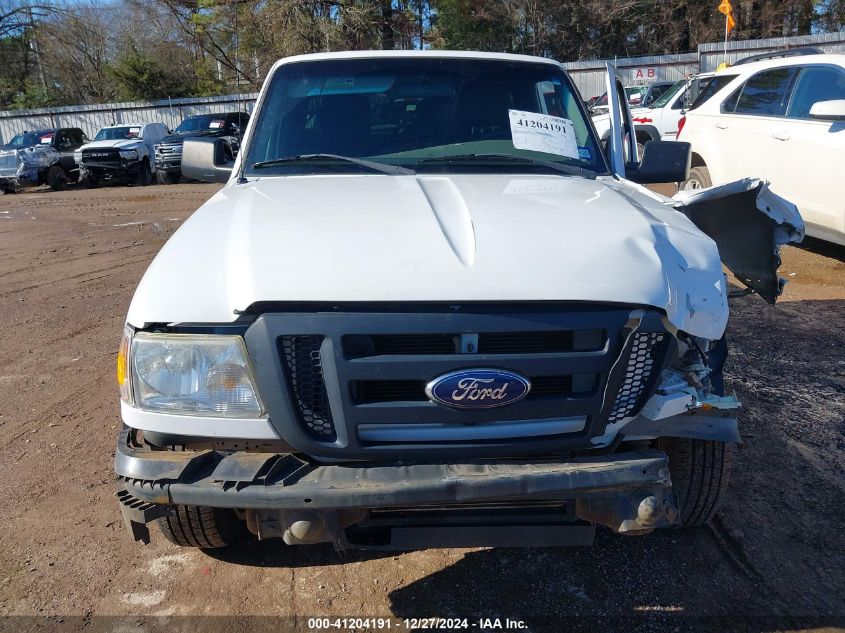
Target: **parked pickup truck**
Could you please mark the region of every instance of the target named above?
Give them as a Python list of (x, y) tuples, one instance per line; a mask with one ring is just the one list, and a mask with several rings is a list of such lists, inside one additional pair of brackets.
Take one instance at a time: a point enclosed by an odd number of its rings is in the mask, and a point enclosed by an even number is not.
[(236, 161), (226, 160), (223, 138), (187, 139), (181, 163), (186, 177), (226, 183), (172, 236), (145, 273), (129, 308), (117, 361), (122, 423), (115, 459), (123, 517), (134, 538), (147, 542), (152, 521), (177, 545), (211, 548), (229, 545), (248, 533), (293, 544), (332, 542), (338, 549), (587, 544), (599, 525), (630, 536), (665, 527), (702, 525), (713, 516), (727, 487), (740, 405), (722, 384), (729, 291), (719, 256), (761, 297), (773, 302), (782, 288), (775, 269), (777, 245), (802, 239), (802, 223), (794, 207), (752, 179), (670, 200), (637, 184), (682, 181), (689, 170), (689, 145), (675, 142), (650, 142), (640, 161), (619, 76), (609, 68), (608, 88), (614, 121), (606, 158), (564, 66), (543, 57), (440, 51), (362, 51), (287, 57), (270, 69)]
[(4, 193), (11, 193), (23, 187), (48, 184), (54, 191), (64, 189), (68, 182), (76, 182), (79, 178), (79, 169), (73, 153), (86, 141), (80, 128), (52, 128), (32, 131), (26, 131), (16, 135), (7, 144), (0, 147), (0, 189)]
[(155, 147), (155, 164), (159, 182), (163, 184), (177, 184), (182, 176), (181, 163), (183, 143), (187, 138), (210, 137), (219, 137), (225, 140), (224, 151), (227, 158), (233, 160), (238, 151), (242, 134), (249, 120), (249, 114), (241, 112), (196, 115), (185, 118), (172, 134), (165, 136)]
[(163, 123), (155, 123), (132, 123), (107, 126), (100, 129), (92, 142), (85, 144), (75, 152), (75, 157), (80, 166), (82, 184), (93, 188), (104, 181), (145, 185), (151, 184), (155, 167), (154, 154), (154, 147), (169, 131)]

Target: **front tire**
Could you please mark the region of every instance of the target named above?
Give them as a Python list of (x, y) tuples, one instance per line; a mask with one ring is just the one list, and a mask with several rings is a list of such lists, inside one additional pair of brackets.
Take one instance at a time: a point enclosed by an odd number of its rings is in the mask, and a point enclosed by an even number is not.
[(690, 170), (688, 179), (679, 185), (681, 190), (694, 190), (708, 188), (712, 186), (712, 182), (709, 170), (706, 166), (699, 166), (691, 169)]
[(46, 181), (50, 188), (55, 191), (60, 191), (66, 188), (68, 180), (65, 170), (59, 165), (53, 165), (48, 169)]
[(152, 174), (149, 162), (145, 158), (141, 164), (139, 168), (138, 183), (141, 186), (149, 186), (152, 182)]
[(87, 174), (79, 179), (79, 184), (84, 188), (88, 189), (92, 189), (98, 187), (99, 181), (95, 177), (90, 174)]
[(687, 528), (705, 525), (715, 514), (719, 508), (729, 483), (734, 449), (734, 444), (708, 440), (695, 440), (683, 438), (660, 438), (657, 443), (659, 449), (665, 452), (669, 458), (669, 468), (674, 491), (678, 501), (681, 519), (680, 527)]
[(242, 523), (237, 519), (232, 511), (227, 509), (198, 506), (176, 505), (174, 515), (158, 519), (160, 529), (167, 540), (176, 545), (184, 547), (194, 547), (204, 549), (212, 549), (226, 547), (238, 541), (244, 531)]

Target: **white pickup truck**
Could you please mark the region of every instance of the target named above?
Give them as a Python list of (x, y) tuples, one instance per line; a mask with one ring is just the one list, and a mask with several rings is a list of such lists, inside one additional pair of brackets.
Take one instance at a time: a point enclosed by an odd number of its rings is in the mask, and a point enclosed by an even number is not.
[(364, 51), (289, 57), (275, 64), (263, 86), (236, 161), (228, 162), (223, 139), (189, 139), (184, 142), (183, 174), (226, 184), (172, 236), (145, 273), (130, 306), (117, 362), (122, 424), (115, 460), (123, 518), (135, 539), (149, 541), (148, 524), (155, 521), (173, 544), (206, 548), (227, 546), (250, 532), (262, 539), (279, 538), (288, 544), (333, 543), (340, 549), (587, 544), (598, 525), (631, 536), (664, 527), (702, 525), (714, 514), (728, 482), (739, 404), (722, 386), (729, 290), (719, 256), (752, 288), (773, 302), (782, 287), (775, 270), (777, 245), (802, 238), (802, 223), (794, 208), (754, 180), (668, 200), (636, 183), (682, 181), (690, 169), (688, 144), (653, 141), (639, 160), (620, 78), (608, 72), (612, 130), (606, 157), (563, 65), (545, 58), (488, 53)]
[(100, 129), (92, 142), (86, 144), (75, 151), (75, 158), (80, 167), (80, 180), (83, 185), (93, 187), (104, 181), (129, 183), (134, 182), (141, 185), (151, 184), (155, 168), (155, 158), (154, 147), (170, 131), (162, 122), (151, 123), (130, 123), (107, 126)]
[[(675, 141), (677, 137), (681, 120), (687, 111), (698, 107), (738, 75), (730, 69), (726, 71), (701, 73), (677, 82), (647, 107), (631, 108), (631, 116), (635, 125), (637, 141), (641, 149), (647, 142), (655, 140)], [(610, 114), (603, 113), (591, 117), (599, 138), (605, 141), (610, 133)]]

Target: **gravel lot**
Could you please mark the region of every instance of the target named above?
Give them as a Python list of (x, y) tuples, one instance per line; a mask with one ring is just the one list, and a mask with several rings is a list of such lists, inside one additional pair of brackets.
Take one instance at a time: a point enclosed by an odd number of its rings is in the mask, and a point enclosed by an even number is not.
[(208, 554), (172, 547), (155, 531), (151, 546), (134, 545), (126, 532), (115, 500), (111, 459), (119, 421), (113, 366), (121, 327), (132, 292), (151, 258), (184, 219), (217, 189), (213, 184), (50, 191), (41, 190), (0, 197), (0, 445), (0, 517), (0, 615), (83, 616), (79, 623), (93, 626), (99, 615), (157, 614), (280, 615), (534, 617), (547, 624), (569, 616), (586, 623), (639, 615), (732, 616), (727, 629), (771, 630), (845, 626), (845, 290), (845, 250), (817, 242), (784, 251), (781, 272), (791, 281), (777, 308), (751, 296), (733, 301), (729, 336), (733, 351), (727, 370), (729, 385), (744, 403), (740, 426), (744, 439), (727, 505), (711, 527), (689, 532), (665, 531), (639, 538), (622, 538), (602, 531), (591, 549), (549, 549), (437, 550), (402, 554), (336, 553), (331, 547), (285, 548), (276, 542), (249, 543), (231, 551)]

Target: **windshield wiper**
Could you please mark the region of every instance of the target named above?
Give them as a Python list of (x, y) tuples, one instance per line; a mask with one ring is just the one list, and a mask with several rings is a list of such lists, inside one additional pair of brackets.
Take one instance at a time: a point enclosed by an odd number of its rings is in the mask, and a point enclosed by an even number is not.
[(545, 168), (565, 174), (588, 177), (592, 176), (594, 172), (583, 168), (562, 164), (555, 162), (507, 154), (485, 153), (475, 154), (449, 155), (441, 157), (433, 157), (420, 160), (418, 165), (443, 163), (504, 162), (521, 163), (527, 165)]
[(293, 163), (299, 163), (333, 161), (353, 164), (380, 173), (399, 175), (414, 175), (414, 171), (405, 167), (390, 165), (358, 158), (331, 154), (300, 154), (257, 162), (252, 165), (252, 168), (257, 169)]

